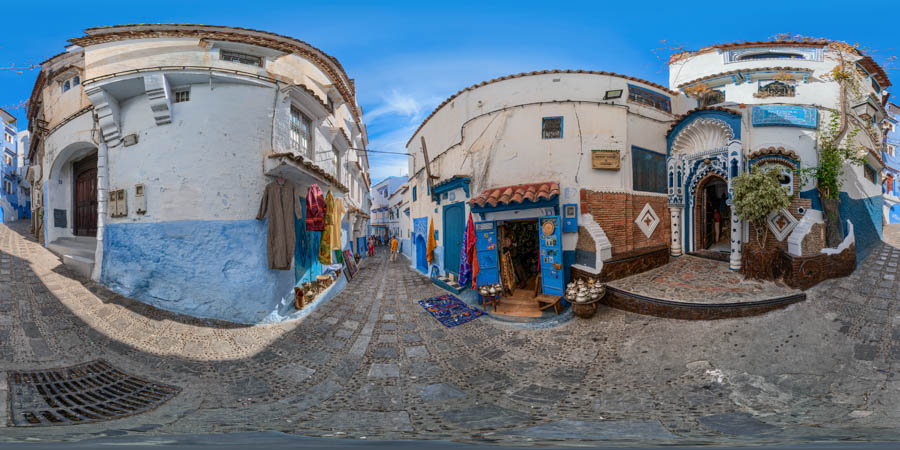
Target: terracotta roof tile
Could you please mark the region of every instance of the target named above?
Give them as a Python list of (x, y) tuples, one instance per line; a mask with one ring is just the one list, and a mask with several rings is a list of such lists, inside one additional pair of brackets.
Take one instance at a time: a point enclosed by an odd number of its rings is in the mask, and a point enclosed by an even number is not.
[(762, 68), (750, 68), (740, 69), (724, 72), (709, 75), (702, 77), (683, 83), (678, 86), (679, 89), (692, 84), (711, 79), (742, 73), (775, 71), (812, 72), (812, 69), (804, 68), (782, 67), (764, 67)]
[(285, 157), (315, 173), (330, 183), (335, 187), (343, 192), (349, 192), (349, 189), (333, 176), (317, 165), (307, 160), (301, 156), (290, 153), (273, 153), (268, 155), (269, 158), (274, 158)]
[(499, 187), (485, 190), (479, 195), (471, 200), (472, 204), (479, 207), (494, 207), (521, 204), (525, 202), (536, 202), (555, 199), (559, 194), (559, 187), (558, 183), (552, 182), (541, 182), (543, 183), (524, 184)]
[(678, 124), (685, 119), (691, 115), (697, 112), (702, 111), (719, 111), (726, 112), (732, 114), (739, 115), (743, 114), (741, 112), (726, 108), (722, 107), (715, 107), (700, 107), (690, 110), (684, 114), (676, 116), (675, 120), (670, 126), (666, 133), (667, 137)]
[(795, 161), (800, 161), (799, 157), (794, 151), (788, 150), (783, 147), (779, 147), (769, 146), (771, 147), (762, 148), (750, 154), (747, 158), (751, 160), (759, 157), (771, 155), (779, 155), (787, 157)]
[(882, 67), (869, 56), (863, 56), (863, 58), (857, 62), (868, 71), (873, 74), (883, 89), (891, 86), (891, 83), (886, 73)]
[(680, 92), (669, 89), (659, 84), (638, 78), (612, 72), (583, 70), (543, 70), (509, 75), (496, 78), (478, 83), (460, 90), (449, 97), (436, 107), (423, 121), (409, 139), (406, 145), (408, 146), (423, 127), (436, 113), (460, 95), (467, 91), (473, 90), (483, 86), (511, 79), (537, 75), (571, 73), (598, 75), (602, 75), (620, 78), (644, 84), (660, 90), (674, 96), (680, 95)]

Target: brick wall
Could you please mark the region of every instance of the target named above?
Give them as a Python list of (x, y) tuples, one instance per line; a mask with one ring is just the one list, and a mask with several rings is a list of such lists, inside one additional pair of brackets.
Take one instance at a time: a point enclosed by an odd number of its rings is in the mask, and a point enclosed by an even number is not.
[[(597, 223), (601, 226), (612, 244), (612, 254), (615, 255), (663, 245), (670, 246), (670, 215), (668, 209), (668, 199), (663, 196), (656, 196), (627, 193), (619, 193), (597, 192), (582, 188), (580, 192), (581, 206), (581, 212), (591, 214)], [(634, 221), (648, 202), (651, 206), (661, 221), (648, 239)]]

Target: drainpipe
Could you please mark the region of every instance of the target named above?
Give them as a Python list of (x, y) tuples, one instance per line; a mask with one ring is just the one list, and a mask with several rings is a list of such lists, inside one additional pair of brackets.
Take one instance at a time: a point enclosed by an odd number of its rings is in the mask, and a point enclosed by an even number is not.
[(98, 154), (97, 161), (97, 185), (98, 205), (97, 228), (97, 245), (95, 250), (94, 265), (91, 277), (92, 280), (99, 282), (102, 271), (103, 252), (104, 248), (103, 244), (105, 223), (107, 215), (108, 197), (108, 146), (103, 137), (98, 125), (98, 117), (94, 114), (94, 128), (97, 132), (99, 136)]

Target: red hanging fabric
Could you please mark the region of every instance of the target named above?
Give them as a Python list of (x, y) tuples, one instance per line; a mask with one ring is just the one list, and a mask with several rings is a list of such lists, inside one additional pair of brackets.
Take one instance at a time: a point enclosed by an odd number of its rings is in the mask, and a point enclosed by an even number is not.
[(306, 201), (306, 227), (307, 231), (324, 231), (325, 226), (326, 203), (321, 188), (316, 184), (309, 185)]

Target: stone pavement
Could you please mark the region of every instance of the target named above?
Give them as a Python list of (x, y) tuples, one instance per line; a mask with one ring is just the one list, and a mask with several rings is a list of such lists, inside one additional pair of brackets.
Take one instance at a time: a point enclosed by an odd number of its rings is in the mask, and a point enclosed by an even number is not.
[(610, 282), (609, 285), (623, 290), (653, 298), (693, 303), (712, 304), (738, 303), (764, 300), (788, 296), (802, 292), (778, 283), (744, 279), (740, 272), (729, 270), (729, 263), (687, 255), (683, 255), (676, 258), (672, 258), (668, 264), (639, 274)]
[[(0, 229), (0, 372), (64, 367), (102, 358), (122, 371), (183, 389), (176, 397), (151, 412), (107, 422), (40, 428), (9, 427), (0, 432), (0, 441), (39, 438), (45, 440), (80, 439), (125, 435), (152, 436), (179, 433), (277, 431), (312, 436), (378, 439), (446, 439), (466, 442), (543, 443), (562, 439), (697, 444), (712, 442), (753, 443), (848, 439), (900, 439), (900, 382), (895, 375), (900, 357), (900, 282), (895, 275), (900, 257), (900, 242), (880, 246), (850, 278), (829, 281), (809, 291), (809, 300), (762, 316), (707, 322), (669, 320), (602, 308), (592, 320), (575, 319), (553, 328), (534, 330), (484, 317), (454, 328), (444, 328), (417, 304), (416, 300), (444, 293), (401, 261), (389, 263), (384, 252), (368, 260), (343, 292), (298, 322), (259, 327), (200, 321), (160, 311), (123, 298), (95, 284), (77, 280), (16, 224)], [(9, 387), (0, 373), (0, 416), (7, 416)]]

